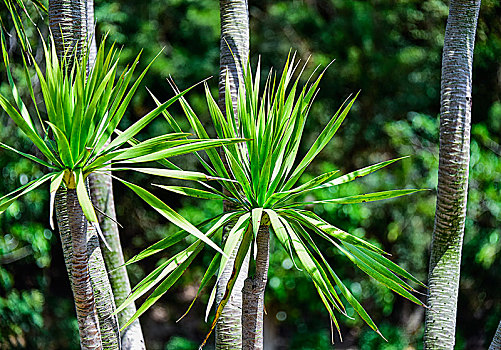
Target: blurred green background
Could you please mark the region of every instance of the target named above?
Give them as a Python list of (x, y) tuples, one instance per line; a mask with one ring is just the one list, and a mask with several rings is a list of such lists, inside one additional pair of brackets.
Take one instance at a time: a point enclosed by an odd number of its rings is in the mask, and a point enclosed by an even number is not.
[[(251, 33), (251, 60), (254, 66), (260, 56), (265, 71), (272, 66), (279, 70), (291, 48), (303, 61), (310, 56), (309, 72), (334, 60), (323, 81), (304, 134), (303, 151), (307, 150), (328, 119), (349, 94), (362, 90), (358, 100), (338, 134), (310, 168), (303, 182), (323, 171), (338, 169), (345, 172), (387, 159), (407, 155), (412, 156), (361, 181), (345, 185), (338, 189), (314, 194), (321, 198), (396, 188), (429, 188), (433, 191), (385, 202), (343, 206), (327, 205), (315, 209), (327, 220), (350, 232), (379, 242), (395, 261), (423, 281), (427, 278), (429, 247), (433, 226), (438, 160), (438, 124), (441, 53), (449, 3), (437, 0), (385, 0), (363, 1), (321, 0), (264, 1), (249, 1)], [(501, 160), (501, 40), (501, 1), (483, 0), (481, 8), (474, 59), (472, 133), (469, 193), (458, 308), (457, 349), (486, 349), (501, 316), (501, 227)], [(42, 188), (22, 198), (0, 217), (0, 349), (78, 349), (78, 332), (58, 234), (48, 229), (48, 188)], [(341, 318), (343, 342), (335, 334), (335, 345), (330, 345), (331, 333), (328, 315), (308, 278), (298, 271), (278, 244), (272, 244), (269, 280), (266, 296), (265, 342), (267, 349), (417, 349), (422, 347), (424, 310), (392, 293), (357, 270), (333, 249), (318, 241), (330, 262), (381, 328), (388, 341), (384, 341), (349, 310), (354, 319)], [(187, 87), (211, 75), (217, 77), (219, 62), (219, 5), (217, 0), (190, 0), (112, 1), (96, 0), (97, 38), (109, 31), (109, 37), (123, 47), (122, 63), (125, 67), (141, 49), (143, 67), (164, 47), (163, 52), (150, 70), (130, 109), (122, 127), (134, 121), (154, 106), (144, 86), (165, 99), (173, 95), (165, 79), (171, 74), (180, 87)], [(141, 318), (148, 349), (196, 349), (209, 328), (203, 321), (208, 290), (181, 322), (175, 323), (191, 302), (209, 260), (209, 255), (201, 257), (166, 296)], [(118, 219), (122, 225), (121, 240), (127, 258), (176, 229), (143, 204), (120, 184), (114, 184)], [(39, 175), (44, 170), (6, 150), (0, 150), (0, 194), (4, 194)], [(160, 194), (165, 201), (196, 223), (222, 210), (222, 204), (216, 201), (196, 201)], [(4, 113), (0, 111), (0, 140), (27, 152), (34, 152), (28, 142)], [(182, 248), (178, 248), (129, 267), (133, 285), (152, 270), (159, 260)], [(195, 110), (209, 123), (201, 87), (188, 96)], [(30, 6), (31, 15), (43, 34), (47, 35), (46, 19)], [(196, 159), (191, 156), (173, 160), (188, 169), (196, 169)], [(151, 135), (168, 131), (167, 124), (160, 119), (149, 128)], [(13, 62), (21, 62), (16, 40), (12, 35), (9, 42)], [(3, 64), (0, 70), (0, 91), (9, 93)], [(37, 29), (26, 22), (36, 50)], [(154, 180), (146, 176), (131, 179), (146, 184)], [(12, 23), (4, 20), (5, 29), (14, 34)], [(208, 81), (216, 95), (217, 78)], [(7, 18), (6, 8), (1, 7), (1, 17)], [(180, 111), (173, 107), (173, 113), (183, 119)], [(18, 66), (14, 73), (19, 79), (22, 74)]]

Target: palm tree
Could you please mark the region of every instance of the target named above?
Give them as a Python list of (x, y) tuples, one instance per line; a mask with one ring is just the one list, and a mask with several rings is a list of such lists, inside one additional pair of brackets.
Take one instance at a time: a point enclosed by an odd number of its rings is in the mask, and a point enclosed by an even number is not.
[[(67, 56), (71, 57), (75, 51), (78, 58), (87, 48), (89, 42), (88, 64), (87, 71), (93, 66), (96, 58), (96, 45), (93, 33), (94, 24), (90, 25), (93, 20), (93, 0), (80, 1), (52, 0), (49, 3), (49, 23), (54, 39), (57, 55), (62, 63)], [(108, 276), (99, 242), (94, 236), (88, 241), (94, 244), (87, 249), (95, 256), (93, 267), (89, 268), (90, 280), (94, 281), (93, 285), (99, 322), (101, 330), (101, 337), (106, 344), (105, 348), (119, 349), (120, 337), (117, 317), (113, 313), (116, 308), (112, 289)], [(93, 199), (111, 198), (105, 194), (110, 193), (112, 198), (111, 188), (107, 188), (106, 184), (111, 186), (111, 181), (106, 181), (106, 174), (90, 174), (89, 181), (91, 194)], [(98, 209), (105, 213), (114, 212), (114, 202), (98, 201)], [(72, 271), (72, 250), (63, 249), (68, 272)], [(109, 223), (103, 222), (104, 236), (107, 241), (111, 241), (109, 237)], [(66, 242), (71, 243), (74, 237), (70, 237)], [(105, 204), (109, 204), (113, 209), (107, 209)], [(110, 246), (111, 250), (117, 250), (116, 246)]]
[[(104, 236), (111, 249), (101, 246), (105, 262), (106, 270), (95, 270), (101, 273), (109, 270), (109, 282), (101, 284), (106, 290), (106, 303), (102, 306), (107, 310), (114, 309), (113, 300), (116, 305), (120, 305), (131, 291), (130, 282), (124, 265), (124, 260), (116, 218), (112, 182), (110, 174), (102, 173), (94, 173), (89, 176), (89, 187), (93, 203), (99, 210), (98, 219)], [(67, 0), (50, 0), (49, 5), (49, 22), (55, 38), (56, 47), (59, 57), (64, 56), (64, 51), (76, 46), (78, 52), (89, 42), (88, 54), (89, 69), (93, 66), (96, 58), (96, 40), (94, 30), (94, 0), (89, 0), (76, 2)], [(139, 320), (137, 320), (121, 333), (122, 349), (127, 350), (141, 350), (145, 349), (143, 336)], [(118, 315), (118, 321), (122, 326), (136, 311), (135, 305), (131, 304)], [(103, 312), (103, 321), (111, 319), (107, 313)], [(108, 287), (111, 281), (111, 289)]]
[[(226, 192), (202, 182), (204, 189), (176, 186), (158, 186), (168, 191), (201, 199), (225, 199), (234, 203), (233, 209), (199, 224), (200, 228), (206, 228), (205, 238), (215, 239), (220, 229), (229, 223), (234, 223), (224, 244), (224, 253), (216, 253), (202, 279), (197, 296), (215, 274), (217, 280), (209, 298), (206, 314), (207, 318), (214, 303), (220, 278), (228, 265), (232, 267), (222, 300), (217, 304), (215, 317), (204, 345), (231, 297), (248, 255), (256, 261), (254, 277), (244, 281), (249, 284), (248, 299), (244, 299), (242, 325), (243, 338), (242, 349), (263, 349), (263, 298), (269, 261), (268, 249), (270, 229), (293, 261), (299, 261), (311, 279), (335, 326), (339, 329), (334, 309), (347, 316), (340, 294), (372, 329), (380, 334), (379, 329), (331, 267), (316, 244), (313, 237), (324, 238), (362, 270), (394, 291), (420, 305), (424, 305), (412, 294), (415, 290), (398, 276), (423, 285), (407, 272), (386, 258), (380, 248), (327, 222), (311, 211), (299, 207), (329, 203), (338, 205), (368, 202), (412, 194), (420, 190), (392, 190), (310, 202), (305, 202), (297, 197), (341, 185), (367, 175), (393, 163), (398, 159), (389, 160), (340, 176), (334, 171), (323, 174), (301, 185), (297, 185), (301, 175), (332, 138), (344, 120), (355, 100), (351, 99), (335, 113), (303, 158), (297, 159), (304, 126), (322, 74), (308, 86), (298, 87), (300, 75), (294, 83), (292, 77), (299, 64), (288, 59), (282, 75), (278, 77), (271, 72), (266, 81), (264, 92), (260, 94), (260, 68), (253, 80), (251, 70), (247, 69), (244, 81), (239, 86), (237, 113), (239, 124), (235, 120), (231, 104), (226, 104), (226, 112), (229, 118), (225, 118), (206, 85), (206, 97), (216, 133), (221, 139), (238, 135), (245, 137), (245, 143), (225, 146), (221, 155), (213, 149), (207, 150), (208, 161), (198, 156), (206, 171), (220, 182)], [(136, 300), (154, 287), (156, 288), (140, 307), (131, 322), (155, 303), (178, 279), (204, 247), (204, 242), (197, 240), (187, 248), (163, 262), (134, 288), (128, 299), (119, 309)], [(181, 231), (156, 243), (127, 262), (132, 263), (161, 251), (183, 240), (189, 233)], [(207, 138), (205, 127), (185, 99), (181, 97), (180, 101), (191, 127), (199, 137)], [(164, 113), (175, 132), (183, 132), (172, 117)], [(228, 102), (230, 91), (228, 87), (226, 94)], [(154, 208), (161, 203), (152, 203)], [(226, 157), (227, 167), (222, 161)], [(229, 88), (229, 76), (226, 81)]]
[[(229, 79), (229, 89), (232, 105), (236, 114), (238, 80), (243, 80), (243, 67), (238, 64), (248, 62), (249, 44), (249, 17), (247, 0), (220, 0), (221, 35), (220, 46), (219, 102), (219, 106), (226, 118), (225, 97), (226, 75)], [(215, 333), (216, 349), (240, 349), (242, 345), (242, 328), (241, 324), (242, 310), (242, 291), (247, 274), (249, 258), (246, 258), (239, 277), (236, 282), (234, 290), (217, 323)], [(216, 300), (219, 304), (223, 298), (226, 287), (232, 271), (232, 263), (230, 263), (223, 272), (218, 284)], [(223, 200), (223, 212), (234, 210), (234, 205), (229, 200)], [(223, 243), (233, 227), (229, 224), (224, 228)], [(235, 256), (230, 256), (230, 261), (234, 260)]]
[[(43, 119), (34, 97), (32, 81), (25, 59), (25, 79), (36, 111), (30, 113), (20, 97), (11, 73), (4, 36), (2, 32), (1, 46), (14, 104), (0, 93), (0, 105), (43, 155), (45, 159), (24, 153), (0, 142), (0, 146), (45, 166), (50, 172), (0, 198), (0, 213), (4, 212), (16, 199), (49, 181), (51, 197), (50, 210), (51, 227), (54, 202), (61, 236), (66, 265), (75, 301), (82, 349), (118, 349), (120, 345), (112, 298), (102, 257), (96, 232), (106, 241), (102, 235), (96, 213), (90, 199), (86, 183), (89, 175), (96, 172), (117, 171), (131, 171), (180, 179), (204, 181), (213, 179), (201, 173), (164, 169), (129, 167), (125, 164), (138, 164), (242, 141), (237, 139), (227, 140), (203, 140), (185, 139), (190, 134), (182, 133), (168, 134), (138, 142), (133, 137), (191, 88), (166, 101), (122, 132), (116, 129), (142, 79), (151, 65), (146, 68), (129, 89), (129, 84), (140, 57), (117, 79), (116, 74), (120, 55), (114, 47), (106, 53), (104, 40), (97, 53), (95, 64), (87, 77), (88, 57), (66, 57), (73, 63), (69, 67), (64, 57), (60, 64), (52, 39), (48, 47), (43, 43), (46, 71), (44, 75), (35, 60), (31, 57), (41, 89), (47, 117)], [(168, 219), (222, 253), (220, 248), (170, 208), (164, 205), (156, 208)], [(143, 198), (156, 198), (144, 189), (119, 178), (115, 177)], [(120, 134), (104, 147), (114, 132)], [(119, 163), (121, 167), (111, 167), (111, 162)], [(126, 143), (131, 143), (133, 147), (123, 148)], [(103, 309), (109, 319), (103, 319)], [(49, 139), (49, 130), (53, 135), (53, 140)]]
[(437, 203), (434, 229), (432, 239), (429, 273), (428, 309), (426, 315), (424, 341), (425, 349), (453, 349), (455, 341), (455, 333), (461, 253), (466, 213), (469, 161), (472, 91), (472, 66), (475, 36), (481, 0), (451, 0), (444, 41), (444, 48), (442, 62), (441, 96), (440, 139)]

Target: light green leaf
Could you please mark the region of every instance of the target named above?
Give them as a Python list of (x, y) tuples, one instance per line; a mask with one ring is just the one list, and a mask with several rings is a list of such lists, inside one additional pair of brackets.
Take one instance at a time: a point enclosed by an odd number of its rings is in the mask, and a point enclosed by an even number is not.
[(422, 189), (410, 189), (406, 190), (397, 190), (383, 191), (371, 193), (340, 198), (338, 198), (308, 202), (296, 203), (289, 205), (283, 206), (288, 208), (307, 205), (312, 204), (327, 203), (348, 204), (352, 204), (363, 203), (382, 200), (389, 199), (412, 194), (417, 192), (426, 191)]
[(202, 279), (196, 295), (195, 298), (194, 298), (186, 311), (176, 322), (177, 323), (188, 314), (201, 292), (204, 287), (206, 286), (209, 281), (217, 272), (220, 262), (221, 255), (220, 254), (216, 254), (209, 265)]
[(193, 139), (190, 143), (173, 147), (170, 147), (166, 149), (141, 156), (122, 160), (121, 163), (136, 163), (154, 161), (165, 158), (167, 158), (185, 154), (222, 146), (237, 143), (244, 141), (244, 139), (230, 139), (208, 140), (199, 140)]
[(55, 125), (50, 122), (47, 122), (53, 131), (58, 147), (58, 152), (65, 167), (72, 169), (75, 164), (72, 155), (70, 146), (65, 134)]
[(81, 169), (75, 169), (74, 173), (76, 177), (76, 187), (78, 199), (83, 212), (86, 216), (87, 220), (93, 223), (97, 223), (98, 220), (91, 201), (89, 195), (88, 191), (85, 184), (85, 180), (83, 175)]
[(34, 156), (20, 151), (16, 149), (1, 142), (0, 143), (0, 147), (14, 152), (31, 160), (47, 167), (50, 169), (59, 169), (54, 166)]
[(312, 212), (293, 210), (279, 210), (278, 212), (294, 219), (305, 225), (311, 229), (318, 232), (319, 231), (324, 233), (328, 236), (353, 244), (357, 246), (361, 246), (369, 250), (372, 250), (379, 253), (385, 253), (381, 249), (366, 241), (329, 224)]
[(342, 251), (344, 255), (348, 257), (351, 261), (363, 271), (370, 276), (390, 289), (404, 297), (409, 300), (421, 306), (427, 306), (418, 299), (407, 290), (399, 284), (398, 280), (394, 278), (390, 278), (382, 274), (357, 257), (341, 247), (337, 245), (338, 249)]
[(115, 149), (126, 142), (133, 137), (166, 109), (194, 87), (199, 84), (196, 84), (178, 94), (154, 109), (149, 113), (138, 121), (132, 125), (116, 138), (106, 147), (105, 151)]
[[(175, 263), (176, 268), (172, 272), (154, 291), (138, 309), (134, 315), (122, 326), (121, 331), (126, 328), (153, 305), (161, 296), (167, 292), (170, 288), (180, 277), (201, 250), (203, 246), (202, 245), (198, 245), (196, 250), (195, 250), (187, 257), (182, 261)], [(115, 312), (118, 313), (119, 309)], [(125, 303), (121, 305), (125, 305)]]
[(54, 205), (56, 193), (60, 186), (64, 177), (65, 172), (64, 170), (54, 174), (51, 179), (50, 190), (50, 210), (49, 215), (50, 226), (54, 231), (53, 213), (54, 209)]
[(338, 129), (348, 113), (356, 99), (358, 95), (358, 93), (348, 104), (341, 112), (341, 108), (336, 113), (318, 137), (298, 166), (296, 168), (290, 178), (287, 182), (284, 187), (285, 191), (289, 189), (294, 185), (306, 168), (311, 162), (323, 149), (332, 138)]
[(227, 180), (225, 179), (217, 178), (206, 175), (202, 173), (189, 171), (180, 170), (176, 170), (156, 168), (112, 168), (112, 171), (136, 171), (142, 173), (164, 177), (177, 179), (184, 180), (203, 181), (218, 180)]
[(328, 187), (335, 186), (349, 182), (355, 180), (356, 178), (363, 177), (372, 173), (397, 161), (403, 159), (408, 158), (408, 156), (402, 157), (386, 161), (375, 164), (346, 174), (324, 184), (318, 186), (314, 188), (314, 190)]
[(140, 197), (154, 209), (171, 222), (193, 235), (207, 244), (217, 251), (224, 255), (226, 254), (213, 242), (192, 224), (155, 196), (146, 190), (134, 184), (113, 176), (115, 178), (131, 189)]
[[(41, 185), (52, 177), (53, 177), (55, 173), (50, 173), (45, 175), (38, 179), (32, 181), (22, 186), (8, 194), (0, 198), (0, 214), (2, 214), (16, 199), (33, 190)], [(18, 193), (15, 195), (13, 194)]]
[(41, 152), (51, 161), (56, 164), (60, 164), (44, 142), (37, 133), (36, 130), (31, 127), (5, 97), (0, 94), (0, 105), (7, 113), (16, 124), (26, 135)]
[(224, 198), (223, 197), (217, 194), (210, 192), (198, 189), (176, 186), (168, 186), (153, 184), (154, 185), (161, 188), (166, 190), (172, 192), (191, 197), (203, 199), (218, 199), (222, 200)]

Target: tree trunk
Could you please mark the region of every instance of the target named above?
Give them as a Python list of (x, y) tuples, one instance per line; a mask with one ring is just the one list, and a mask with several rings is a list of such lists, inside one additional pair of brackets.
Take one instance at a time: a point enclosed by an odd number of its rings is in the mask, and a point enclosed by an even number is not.
[[(124, 259), (116, 222), (103, 215), (98, 213), (99, 223), (104, 236), (112, 251), (102, 246), (107, 270), (110, 271), (109, 276), (113, 292), (116, 305), (123, 303), (131, 291), (130, 283), (124, 263)], [(115, 220), (116, 216), (112, 188), (112, 180), (109, 175), (99, 174), (91, 174), (89, 177), (92, 201), (95, 206)], [(122, 349), (127, 350), (140, 350), (145, 349), (143, 336), (139, 320), (138, 319), (123, 331), (121, 337)], [(133, 316), (136, 311), (135, 303), (131, 303), (128, 307), (118, 314), (119, 325), (123, 325)]]
[(85, 19), (86, 27), (86, 32), (87, 44), (89, 47), (89, 59), (88, 64), (89, 68), (93, 67), (97, 53), (97, 48), (95, 34), (95, 29), (94, 6), (94, 0), (86, 0), (86, 15)]
[(93, 259), (96, 253), (95, 244), (90, 242), (97, 240), (97, 236), (94, 230), (92, 230), (85, 217), (80, 206), (75, 189), (66, 189), (60, 188), (56, 195), (55, 203), (57, 220), (62, 242), (64, 258), (70, 279), (75, 303), (80, 335), (81, 349), (102, 349), (100, 326), (97, 311), (92, 285), (89, 273), (89, 261)]
[[(220, 50), (219, 100), (220, 109), (226, 116), (225, 97), (225, 84), (227, 72), (229, 74), (230, 88), (234, 112), (236, 117), (236, 109), (238, 78), (243, 79), (243, 67), (236, 63), (247, 64), (249, 48), (249, 23), (248, 6), (246, 0), (220, 0), (221, 33)], [(220, 350), (235, 349), (241, 349), (242, 343), (242, 327), (241, 323), (242, 311), (242, 290), (245, 279), (248, 273), (249, 257), (247, 257), (242, 265), (240, 273), (235, 284), (230, 298), (216, 324), (216, 349)], [(217, 286), (216, 303), (220, 302), (223, 296), (233, 268), (233, 262), (236, 254), (235, 250), (222, 274)], [(230, 202), (223, 201), (223, 211), (233, 210)], [(223, 236), (224, 241), (231, 228), (231, 226), (225, 226)], [(225, 162), (225, 156), (222, 161)]]
[(54, 40), (57, 55), (61, 62), (64, 57), (71, 56), (75, 50), (77, 55), (81, 54), (85, 46), (87, 35), (86, 25), (87, 11), (86, 1), (82, 0), (49, 0), (49, 24)]
[(265, 289), (267, 282), (267, 278), (269, 263), (269, 242), (270, 240), (269, 227), (265, 225), (261, 225), (256, 238), (257, 243), (256, 268), (254, 277), (249, 277), (245, 280), (244, 287), (242, 292), (243, 296), (242, 315), (242, 335), (243, 339), (242, 346), (242, 350), (263, 350), (263, 321), (264, 301)]
[[(86, 44), (90, 39), (89, 56), (89, 70), (94, 63), (96, 54), (96, 45), (94, 33), (94, 13), (92, 0), (62, 0), (58, 1), (50, 0), (49, 5), (49, 21), (54, 38), (57, 54), (60, 59), (64, 58), (66, 54), (75, 50), (80, 53), (87, 48)], [(118, 285), (119, 294), (118, 298), (113, 294), (101, 251), (101, 249), (95, 249), (96, 254), (90, 261), (89, 269), (97, 303), (97, 310), (101, 328), (101, 333), (105, 349), (120, 349), (120, 335), (118, 331), (118, 322), (117, 317), (112, 315), (115, 310), (115, 300), (119, 302), (123, 301), (130, 290), (130, 285), (124, 267), (113, 273), (112, 277), (119, 277), (117, 281), (112, 281), (113, 285)], [(111, 185), (111, 177), (104, 175), (91, 175), (90, 178), (92, 190), (91, 197), (97, 199), (96, 207), (114, 219), (116, 218)], [(109, 219), (100, 217), (100, 222), (102, 226), (104, 235), (114, 251), (110, 253), (105, 247), (104, 249), (108, 270), (112, 270), (124, 263), (116, 224), (109, 224)], [(144, 343), (138, 321), (124, 332), (123, 337), (126, 341), (123, 348), (127, 350), (131, 349), (144, 350)], [(99, 248), (99, 240), (95, 240), (95, 246)], [(132, 337), (128, 333), (130, 329), (134, 330)], [(131, 304), (132, 314), (136, 308)], [(110, 257), (106, 257), (109, 253)]]
[(432, 240), (429, 273), (428, 309), (426, 315), (424, 342), (425, 349), (454, 349), (458, 289), (459, 283), (461, 251), (466, 213), (470, 140), (472, 67), (475, 34), (480, 4), (480, 0), (450, 0), (450, 10), (445, 34), (442, 64), (440, 139), (437, 202), (434, 228)]
[(501, 320), (500, 323), (498, 325), (496, 332), (490, 345), (489, 350), (500, 350), (501, 348)]
[[(110, 174), (98, 174), (96, 173), (89, 176), (91, 196), (93, 204), (102, 212), (108, 216), (98, 214), (98, 219), (103, 235), (111, 249), (110, 251), (101, 243), (106, 268), (109, 272), (109, 277), (113, 293), (115, 305), (119, 305), (123, 303), (132, 290), (125, 266), (121, 266), (125, 263), (121, 245), (118, 227), (116, 223), (116, 213), (114, 201), (112, 182)], [(143, 335), (139, 320), (136, 320), (122, 332), (121, 339), (122, 349), (127, 350), (144, 350), (145, 348)], [(94, 5), (93, 0), (87, 0), (86, 18), (87, 34), (88, 40), (91, 40), (89, 50), (89, 68), (93, 67), (97, 52), (95, 33)], [(135, 304), (131, 303), (118, 315), (118, 319), (120, 326), (124, 324), (135, 314), (136, 310)]]

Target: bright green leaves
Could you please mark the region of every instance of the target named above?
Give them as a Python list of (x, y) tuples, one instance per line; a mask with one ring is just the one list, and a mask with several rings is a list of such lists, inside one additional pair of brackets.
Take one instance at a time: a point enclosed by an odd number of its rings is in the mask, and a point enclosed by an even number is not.
[[(358, 94), (346, 101), (333, 116), (304, 155), (299, 158), (299, 148), (305, 124), (324, 71), (308, 86), (300, 87), (299, 82), (302, 72), (294, 74), (298, 65), (293, 58), (287, 60), (280, 78), (270, 72), (261, 93), (259, 66), (253, 80), (250, 65), (239, 87), (235, 107), (227, 84), (225, 114), (220, 109), (206, 84), (205, 90), (208, 107), (217, 136), (222, 140), (230, 138), (244, 138), (246, 142), (224, 145), (220, 154), (212, 150), (207, 150), (209, 161), (199, 158), (204, 167), (227, 191), (240, 213), (235, 213), (237, 221), (228, 235), (224, 248), (225, 255), (236, 254), (237, 258), (222, 301), (217, 307), (213, 327), (232, 290), (234, 273), (238, 273), (240, 260), (251, 250), (252, 242), (261, 225), (270, 225), (274, 233), (292, 260), (301, 262), (303, 269), (311, 278), (335, 325), (339, 329), (335, 314), (335, 310), (346, 316), (343, 297), (370, 327), (380, 334), (376, 325), (334, 271), (315, 244), (314, 235), (325, 239), (363, 271), (399, 294), (418, 304), (423, 305), (413, 294), (415, 290), (399, 277), (419, 283), (413, 276), (386, 258), (380, 248), (364, 239), (349, 233), (329, 223), (310, 211), (298, 209), (307, 205), (321, 205), (325, 203), (348, 205), (389, 199), (412, 194), (419, 191), (415, 189), (393, 190), (306, 202), (299, 200), (300, 196), (328, 187), (338, 186), (369, 174), (393, 163), (399, 159), (388, 160), (341, 176), (335, 171), (318, 175), (306, 183), (298, 184), (301, 176), (336, 134), (355, 102)], [(186, 187), (162, 186), (166, 190), (200, 199), (221, 199), (221, 193), (208, 186), (203, 190)], [(191, 127), (200, 138), (207, 138), (208, 134), (200, 120), (182, 96), (179, 100)], [(176, 133), (182, 131), (167, 112), (163, 114)], [(215, 301), (215, 287), (209, 297), (206, 318)], [(227, 257), (220, 257), (218, 277), (228, 262)], [(213, 276), (214, 262), (219, 258), (217, 253), (211, 264), (209, 276)], [(179, 93), (178, 89), (172, 84), (175, 92)], [(234, 107), (238, 110), (235, 116)]]
[(166, 204), (159, 199), (148, 191), (136, 185), (121, 179), (114, 177), (132, 190), (142, 199), (146, 202), (154, 209), (171, 222), (190, 233), (216, 250), (224, 255), (223, 251), (213, 242), (207, 237), (198, 229)]
[(22, 186), (10, 193), (0, 198), (0, 215), (18, 198), (31, 191), (35, 189), (50, 179), (55, 174), (51, 173), (45, 175), (38, 179), (32, 181)]
[(358, 95), (358, 93), (348, 104), (342, 111), (339, 116), (341, 109), (339, 109), (318, 137), (310, 148), (308, 152), (294, 171), (292, 175), (285, 185), (284, 184), (284, 189), (287, 190), (291, 188), (299, 178), (306, 168), (313, 160), (323, 149), (327, 144), (333, 137), (346, 117), (348, 113), (356, 99)]
[(59, 189), (64, 178), (65, 172), (63, 171), (59, 171), (61, 172), (55, 174), (51, 179), (50, 190), (50, 204), (49, 215), (50, 226), (54, 231), (53, 215), (55, 198), (57, 190)]
[[(140, 307), (127, 324), (131, 323), (147, 310), (160, 297), (168, 290), (188, 267), (204, 246), (201, 240), (197, 241), (184, 250), (178, 253), (160, 265), (138, 284), (134, 288), (123, 304), (118, 307), (116, 313), (118, 313), (130, 304), (153, 288), (158, 285), (154, 292), (147, 298), (144, 304)], [(164, 250), (169, 247), (183, 240), (190, 232), (183, 230), (171, 236), (167, 237), (146, 249), (128, 261), (127, 264), (133, 263)], [(237, 212), (233, 212), (220, 215), (220, 216), (198, 225), (200, 228), (204, 226), (210, 227), (205, 234), (205, 238), (210, 239), (225, 225), (236, 217), (242, 213)], [(219, 265), (220, 258), (225, 256), (217, 254), (213, 260), (209, 269), (210, 273), (206, 273), (201, 284), (200, 289), (204, 286), (213, 275)]]
[(397, 276), (406, 278), (424, 287), (424, 285), (407, 272), (383, 256), (380, 250), (360, 239), (346, 233), (342, 235), (333, 235), (334, 227), (323, 221), (321, 223), (311, 221), (309, 226), (306, 221), (302, 221), (285, 211), (275, 212), (268, 209), (266, 211), (270, 218), (271, 225), (275, 234), (280, 242), (293, 260), (296, 255), (307, 273), (312, 279), (317, 290), (337, 327), (337, 322), (333, 313), (332, 307), (345, 315), (345, 308), (334, 286), (336, 284), (345, 299), (371, 328), (380, 334), (379, 330), (367, 313), (342, 282), (319, 250), (309, 232), (313, 232), (321, 235), (334, 245), (356, 265), (363, 271), (397, 293), (418, 304), (424, 306), (424, 304), (412, 294), (416, 290)]
[[(48, 45), (43, 41), (45, 60), (45, 75), (33, 59), (33, 64), (38, 78), (47, 115), (42, 121), (37, 108), (36, 113), (44, 133), (39, 134), (35, 121), (22, 101), (11, 74), (5, 39), (2, 33), (1, 42), (2, 54), (15, 105), (0, 94), (0, 105), (47, 159), (43, 160), (0, 143), (0, 147), (13, 151), (54, 171), (53, 175), (47, 176), (15, 191), (19, 195), (2, 198), (1, 208), (6, 208), (17, 198), (51, 178), (51, 227), (55, 193), (63, 181), (68, 188), (76, 188), (80, 205), (85, 216), (101, 235), (97, 218), (85, 185), (85, 179), (90, 173), (102, 170), (128, 170), (153, 175), (186, 180), (206, 181), (210, 180), (229, 181), (228, 176), (218, 177), (178, 169), (150, 168), (112, 168), (111, 164), (115, 162), (136, 164), (157, 161), (163, 165), (173, 165), (164, 159), (207, 149), (211, 155), (217, 154), (212, 148), (238, 143), (244, 139), (207, 139), (187, 139), (190, 134), (179, 132), (155, 137), (138, 143), (134, 137), (160, 115), (166, 113), (166, 109), (181, 98), (196, 85), (192, 86), (161, 104), (122, 132), (116, 130), (135, 92), (152, 63), (147, 66), (129, 88), (139, 58), (139, 54), (132, 65), (117, 79), (116, 75), (120, 54), (113, 44), (109, 50), (105, 49), (105, 39), (101, 42), (92, 70), (87, 70), (89, 56), (87, 52), (80, 56), (68, 57), (59, 62), (52, 38)], [(217, 250), (223, 252), (196, 228), (149, 192), (134, 184), (123, 182), (170, 221), (183, 228)], [(177, 188), (172, 190), (205, 198), (222, 198), (218, 191), (207, 185), (211, 192)], [(33, 88), (27, 65), (24, 60), (27, 83), (33, 99)], [(45, 125), (52, 131), (54, 140), (43, 140), (47, 135)], [(104, 147), (115, 131), (119, 135)], [(128, 148), (119, 148), (126, 143), (133, 144)]]
[(221, 200), (225, 197), (206, 191), (192, 188), (176, 186), (173, 186), (155, 185), (165, 190), (190, 197), (198, 198), (203, 199), (219, 199)]

